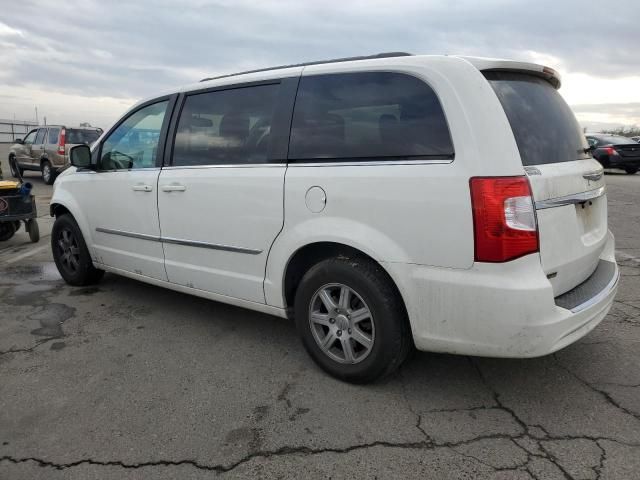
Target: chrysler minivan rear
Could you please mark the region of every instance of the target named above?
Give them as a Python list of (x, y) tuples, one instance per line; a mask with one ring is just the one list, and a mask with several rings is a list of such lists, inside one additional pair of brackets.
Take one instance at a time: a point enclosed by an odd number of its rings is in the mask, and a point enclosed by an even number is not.
[(607, 198), (602, 167), (591, 156), (583, 134), (571, 110), (558, 92), (560, 81), (557, 73), (545, 67), (511, 62), (470, 59), (490, 85), (510, 127), (504, 135), (513, 138), (513, 148), (506, 152), (496, 152), (495, 160), (508, 157), (521, 168), (521, 175), (497, 175), (490, 165), (485, 168), (491, 174), (469, 178), (470, 199), (474, 224), (475, 262), (470, 270), (439, 269), (423, 266), (393, 266), (401, 277), (408, 277), (405, 287), (415, 306), (413, 313), (415, 343), (420, 349), (481, 355), (523, 357), (543, 355), (557, 350), (583, 336), (603, 319), (613, 302), (619, 274), (615, 261), (613, 236), (607, 227)]

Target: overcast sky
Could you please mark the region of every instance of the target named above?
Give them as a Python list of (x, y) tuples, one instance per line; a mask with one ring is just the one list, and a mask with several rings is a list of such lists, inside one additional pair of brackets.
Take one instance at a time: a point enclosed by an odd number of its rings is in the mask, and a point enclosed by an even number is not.
[(34, 119), (37, 105), (41, 122), (44, 115), (49, 123), (75, 124), (84, 120), (106, 128), (139, 98), (212, 75), (274, 65), (389, 51), (405, 51), (416, 53), (477, 55), (535, 61), (558, 69), (563, 75), (562, 93), (585, 126), (595, 129), (616, 124), (640, 124), (640, 19), (637, 0), (620, 0), (610, 9), (600, 1), (431, 0), (357, 1), (186, 0), (166, 1), (138, 0), (127, 6), (111, 0), (83, 1), (0, 0), (0, 118)]

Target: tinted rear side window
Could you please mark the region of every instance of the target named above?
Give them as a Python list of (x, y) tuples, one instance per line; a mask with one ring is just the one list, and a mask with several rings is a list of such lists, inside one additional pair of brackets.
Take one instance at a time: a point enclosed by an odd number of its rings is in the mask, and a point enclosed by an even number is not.
[(278, 97), (279, 84), (272, 84), (237, 88), (190, 95), (186, 98), (177, 127), (173, 155), (173, 166), (237, 164), (245, 164), (266, 163), (269, 157), (272, 134), (271, 130)]
[(96, 141), (99, 138), (100, 134), (99, 132), (94, 130), (72, 129), (66, 129), (66, 143), (71, 144), (85, 144), (89, 145)]
[(299, 87), (294, 112), (288, 160), (320, 160), (325, 161), (418, 158), (453, 158), (454, 150), (444, 112), (434, 91), (422, 81), (406, 74), (386, 72), (364, 72), (356, 73), (322, 75), (302, 77)]
[(523, 165), (527, 166), (572, 161), (591, 158), (590, 154), (584, 151), (588, 146), (584, 135), (572, 111), (555, 88), (544, 79), (526, 74), (503, 72), (485, 72), (485, 76), (489, 81), (497, 95), (509, 120), (520, 154)]
[(60, 128), (49, 128), (48, 135), (48, 139), (47, 143), (51, 145), (57, 145), (58, 143), (59, 138)]

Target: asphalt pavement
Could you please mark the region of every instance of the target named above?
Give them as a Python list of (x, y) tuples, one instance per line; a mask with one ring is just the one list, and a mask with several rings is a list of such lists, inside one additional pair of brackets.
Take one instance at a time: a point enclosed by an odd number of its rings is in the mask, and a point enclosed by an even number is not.
[[(591, 334), (553, 356), (527, 360), (493, 359), (423, 353), (416, 354), (395, 375), (373, 385), (353, 386), (328, 377), (313, 364), (298, 341), (293, 322), (170, 291), (109, 274), (97, 287), (70, 288), (61, 279), (51, 259), (48, 208), (51, 191), (34, 172), (26, 175), (38, 197), (41, 243), (31, 244), (23, 229), (10, 241), (0, 244), (0, 479), (61, 479), (354, 478), (640, 479), (640, 175), (608, 174), (609, 217), (622, 276), (618, 296), (610, 314)], [(3, 171), (7, 174), (6, 147), (0, 146)]]

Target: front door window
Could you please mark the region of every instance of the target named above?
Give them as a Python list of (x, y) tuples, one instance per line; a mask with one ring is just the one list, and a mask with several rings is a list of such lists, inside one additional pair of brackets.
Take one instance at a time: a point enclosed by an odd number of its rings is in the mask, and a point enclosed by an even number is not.
[(99, 166), (101, 170), (124, 170), (156, 167), (156, 161), (159, 138), (169, 101), (163, 101), (143, 108), (132, 114), (111, 133), (103, 143), (101, 153)]

